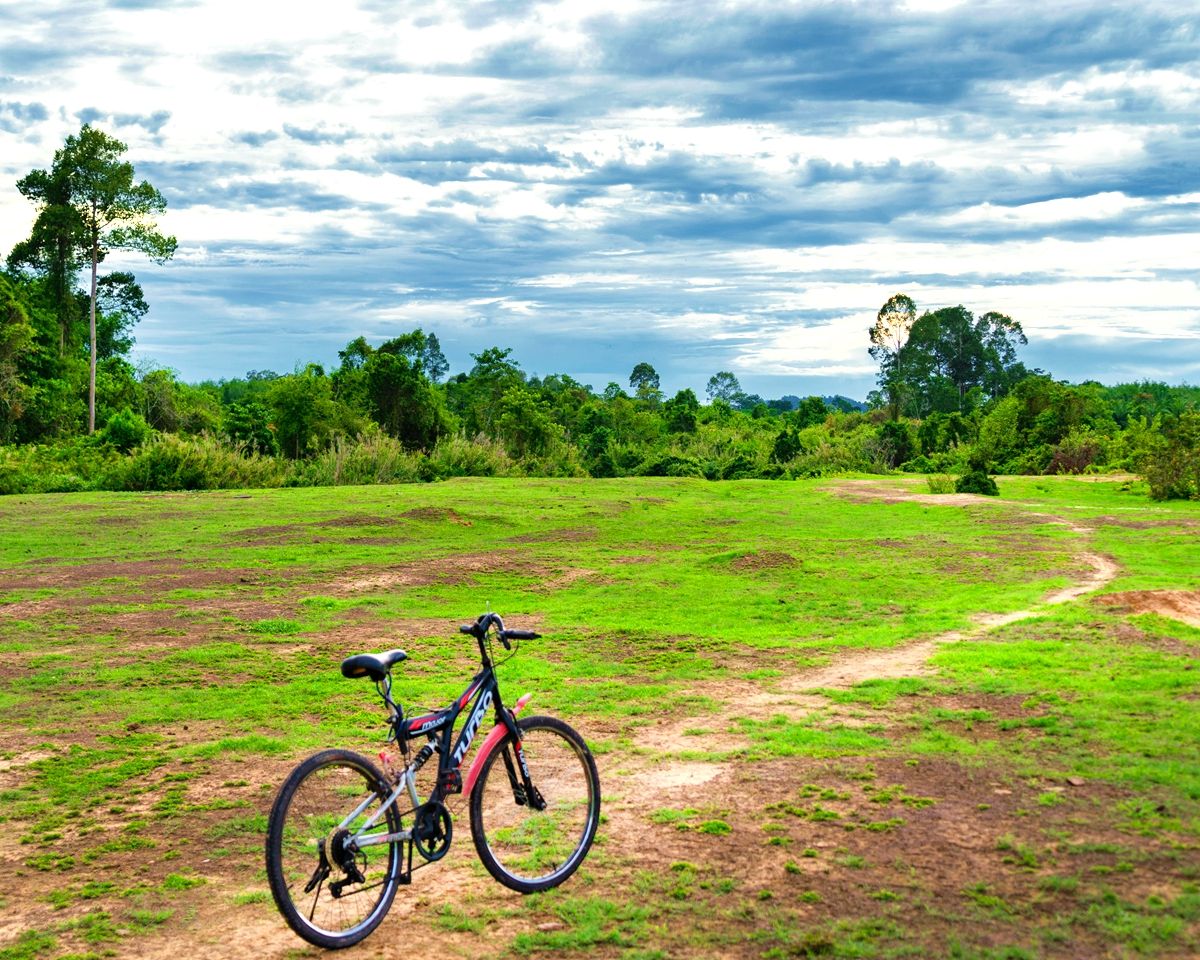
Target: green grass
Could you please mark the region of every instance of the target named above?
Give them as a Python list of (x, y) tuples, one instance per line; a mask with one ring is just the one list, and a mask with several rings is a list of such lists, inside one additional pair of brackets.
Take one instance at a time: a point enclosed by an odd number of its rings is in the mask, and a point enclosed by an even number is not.
[[(825, 481), (709, 483), (689, 480), (465, 480), (422, 486), (7, 498), (0, 554), (0, 604), (38, 602), (0, 621), (0, 718), (17, 754), (32, 753), (0, 797), (26, 874), (46, 883), (42, 905), (77, 925), (21, 935), (0, 957), (39, 957), (69, 949), (113, 950), (113, 930), (180, 932), (198, 898), (215, 895), (235, 909), (264, 902), (258, 847), (272, 790), (293, 759), (326, 745), (378, 750), (382, 717), (369, 684), (342, 679), (337, 662), (363, 645), (404, 645), (411, 659), (398, 670), (396, 692), (409, 708), (444, 703), (460, 692), (473, 667), (471, 647), (453, 629), (488, 606), (544, 634), (499, 669), (506, 693), (535, 692), (530, 711), (563, 715), (589, 736), (618, 805), (630, 788), (618, 771), (689, 758), (721, 763), (720, 793), (670, 794), (642, 811), (633, 847), (605, 834), (579, 877), (557, 892), (521, 902), (524, 932), (505, 935), (514, 954), (720, 955), (733, 929), (761, 956), (1057, 956), (1054, 936), (1115, 943), (1135, 955), (1184, 954), (1195, 944), (1195, 861), (1200, 822), (1200, 630), (1157, 615), (1133, 615), (1086, 600), (1039, 609), (1040, 600), (1086, 573), (1076, 556), (1086, 548), (1114, 558), (1121, 575), (1103, 591), (1200, 588), (1196, 503), (1151, 504), (1139, 486), (1056, 478), (1008, 478), (999, 501), (976, 505), (858, 502), (825, 490)], [(1040, 615), (938, 648), (927, 675), (877, 677), (848, 688), (820, 688), (820, 705), (728, 719), (727, 690), (802, 691), (803, 671), (971, 626), (974, 614), (1034, 608)], [(927, 822), (963, 820), (982, 837), (996, 874), (942, 891), (953, 923), (986, 924), (956, 941), (925, 937), (923, 883), (873, 851), (917, 843)], [(497, 907), (475, 904), (421, 920), (439, 935), (488, 936)], [(984, 787), (964, 801), (926, 784), (927, 769), (1019, 792), (1020, 803)], [(193, 850), (211, 847), (215, 868), (241, 870), (237, 886), (199, 890)], [(829, 875), (859, 884), (858, 915), (843, 917)], [(132, 864), (171, 859), (178, 872), (133, 884)], [(660, 722), (684, 733), (687, 749), (643, 745)], [(747, 848), (763, 859), (771, 889), (736, 872)], [(1161, 878), (1162, 901), (1129, 892), (1141, 872)], [(669, 847), (654, 870), (645, 861), (660, 836)], [(1047, 516), (1092, 526), (1088, 537)], [(117, 891), (138, 888), (135, 913)], [(102, 882), (79, 870), (121, 871)]]

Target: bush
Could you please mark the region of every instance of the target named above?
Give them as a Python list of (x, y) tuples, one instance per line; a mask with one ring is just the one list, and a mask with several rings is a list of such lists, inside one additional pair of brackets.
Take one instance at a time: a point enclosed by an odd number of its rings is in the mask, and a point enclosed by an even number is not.
[(969, 470), (960, 477), (955, 484), (954, 490), (958, 493), (968, 493), (989, 496), (999, 496), (999, 490), (993, 478), (983, 469), (975, 468)]
[(283, 483), (286, 467), (277, 460), (254, 455), (243, 457), (237, 449), (231, 448), (208, 436), (191, 439), (183, 439), (167, 434), (144, 446), (132, 457), (112, 466), (100, 480), (101, 489), (146, 491), (220, 489), (279, 486)]
[(306, 461), (298, 462), (294, 467), (291, 482), (296, 485), (323, 486), (381, 484), (415, 482), (420, 479), (419, 464), (423, 455), (407, 451), (401, 442), (376, 429), (352, 440), (336, 436), (329, 446)]
[(948, 474), (931, 474), (926, 477), (926, 480), (930, 493), (940, 495), (957, 492), (957, 484), (955, 478)]
[(1092, 432), (1083, 430), (1072, 430), (1053, 450), (1046, 472), (1052, 474), (1079, 474), (1098, 462), (1102, 462), (1104, 458), (1104, 438)]
[(1150, 488), (1150, 497), (1155, 500), (1200, 498), (1200, 412), (1189, 411), (1164, 425), (1161, 435), (1150, 438), (1149, 449), (1140, 457), (1139, 468)]
[(428, 462), (434, 473), (440, 478), (467, 476), (478, 477), (498, 477), (509, 476), (513, 473), (514, 465), (501, 444), (482, 436), (470, 440), (460, 435), (441, 439), (428, 456)]
[(107, 424), (99, 433), (100, 439), (123, 453), (128, 453), (145, 442), (152, 432), (151, 427), (140, 415), (126, 408), (110, 417)]
[(881, 455), (886, 461), (888, 466), (894, 468), (917, 455), (918, 450), (913, 440), (912, 432), (907, 422), (901, 421), (888, 421), (881, 426), (878, 433), (878, 444)]
[(640, 476), (663, 477), (705, 477), (705, 472), (700, 462), (692, 457), (680, 456), (668, 452), (659, 451), (651, 453), (642, 463), (636, 472)]

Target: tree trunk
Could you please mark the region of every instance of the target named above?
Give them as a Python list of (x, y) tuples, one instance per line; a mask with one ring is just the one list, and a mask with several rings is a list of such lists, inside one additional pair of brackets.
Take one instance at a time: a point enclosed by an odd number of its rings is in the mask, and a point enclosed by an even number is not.
[(97, 263), (98, 257), (97, 244), (93, 241), (91, 253), (90, 323), (89, 330), (90, 339), (89, 374), (89, 422), (88, 431), (89, 435), (94, 434), (95, 430), (96, 396), (96, 365), (97, 343), (96, 319), (97, 283)]

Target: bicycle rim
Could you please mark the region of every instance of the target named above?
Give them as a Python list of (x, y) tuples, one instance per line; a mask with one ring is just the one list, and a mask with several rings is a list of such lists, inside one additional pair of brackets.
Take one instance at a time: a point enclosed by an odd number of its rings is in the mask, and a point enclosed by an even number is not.
[[(341, 864), (333, 851), (343, 835), (338, 830), (356, 831), (378, 812), (386, 797), (385, 786), (372, 766), (362, 758), (344, 751), (330, 751), (301, 764), (281, 790), (270, 818), (267, 847), (268, 873), (276, 903), (294, 931), (311, 943), (326, 947), (346, 947), (366, 937), (385, 916), (396, 890), (401, 845), (389, 843), (369, 846), (352, 854), (341, 853)], [(401, 827), (393, 807), (368, 833), (396, 832)], [(366, 800), (366, 808), (347, 823), (347, 819)], [(322, 863), (329, 869), (323, 877)]]
[(518, 802), (506, 757), (517, 771), (511, 736), (491, 754), (471, 797), (471, 822), (474, 841), (481, 860), (496, 879), (507, 886), (525, 892), (543, 890), (563, 882), (578, 868), (593, 840), (599, 817), (599, 785), (594, 760), (580, 737), (569, 726), (553, 718), (535, 717), (522, 723), (522, 744), (532, 783), (545, 802), (543, 811)]

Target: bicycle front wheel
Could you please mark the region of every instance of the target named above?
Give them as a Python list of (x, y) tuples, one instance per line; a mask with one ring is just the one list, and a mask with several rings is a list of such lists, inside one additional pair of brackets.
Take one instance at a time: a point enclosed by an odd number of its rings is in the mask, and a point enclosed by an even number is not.
[[(278, 793), (269, 816), (266, 843), (266, 868), (273, 898), (289, 926), (305, 941), (324, 948), (348, 947), (362, 940), (382, 921), (395, 896), (401, 864), (401, 843), (393, 842), (358, 845), (355, 835), (393, 835), (403, 828), (394, 804), (380, 813), (390, 791), (378, 769), (362, 756), (346, 750), (328, 750), (310, 757), (294, 770)], [(370, 818), (378, 816), (378, 822), (368, 830), (362, 830)]]
[(533, 893), (559, 885), (575, 872), (591, 847), (599, 821), (600, 791), (596, 763), (581, 736), (567, 724), (554, 718), (538, 716), (520, 722), (522, 748), (535, 796), (527, 797), (511, 733), (482, 761), (484, 765), (470, 797), (470, 819), (474, 845), (483, 864), (498, 882), (523, 893)]

